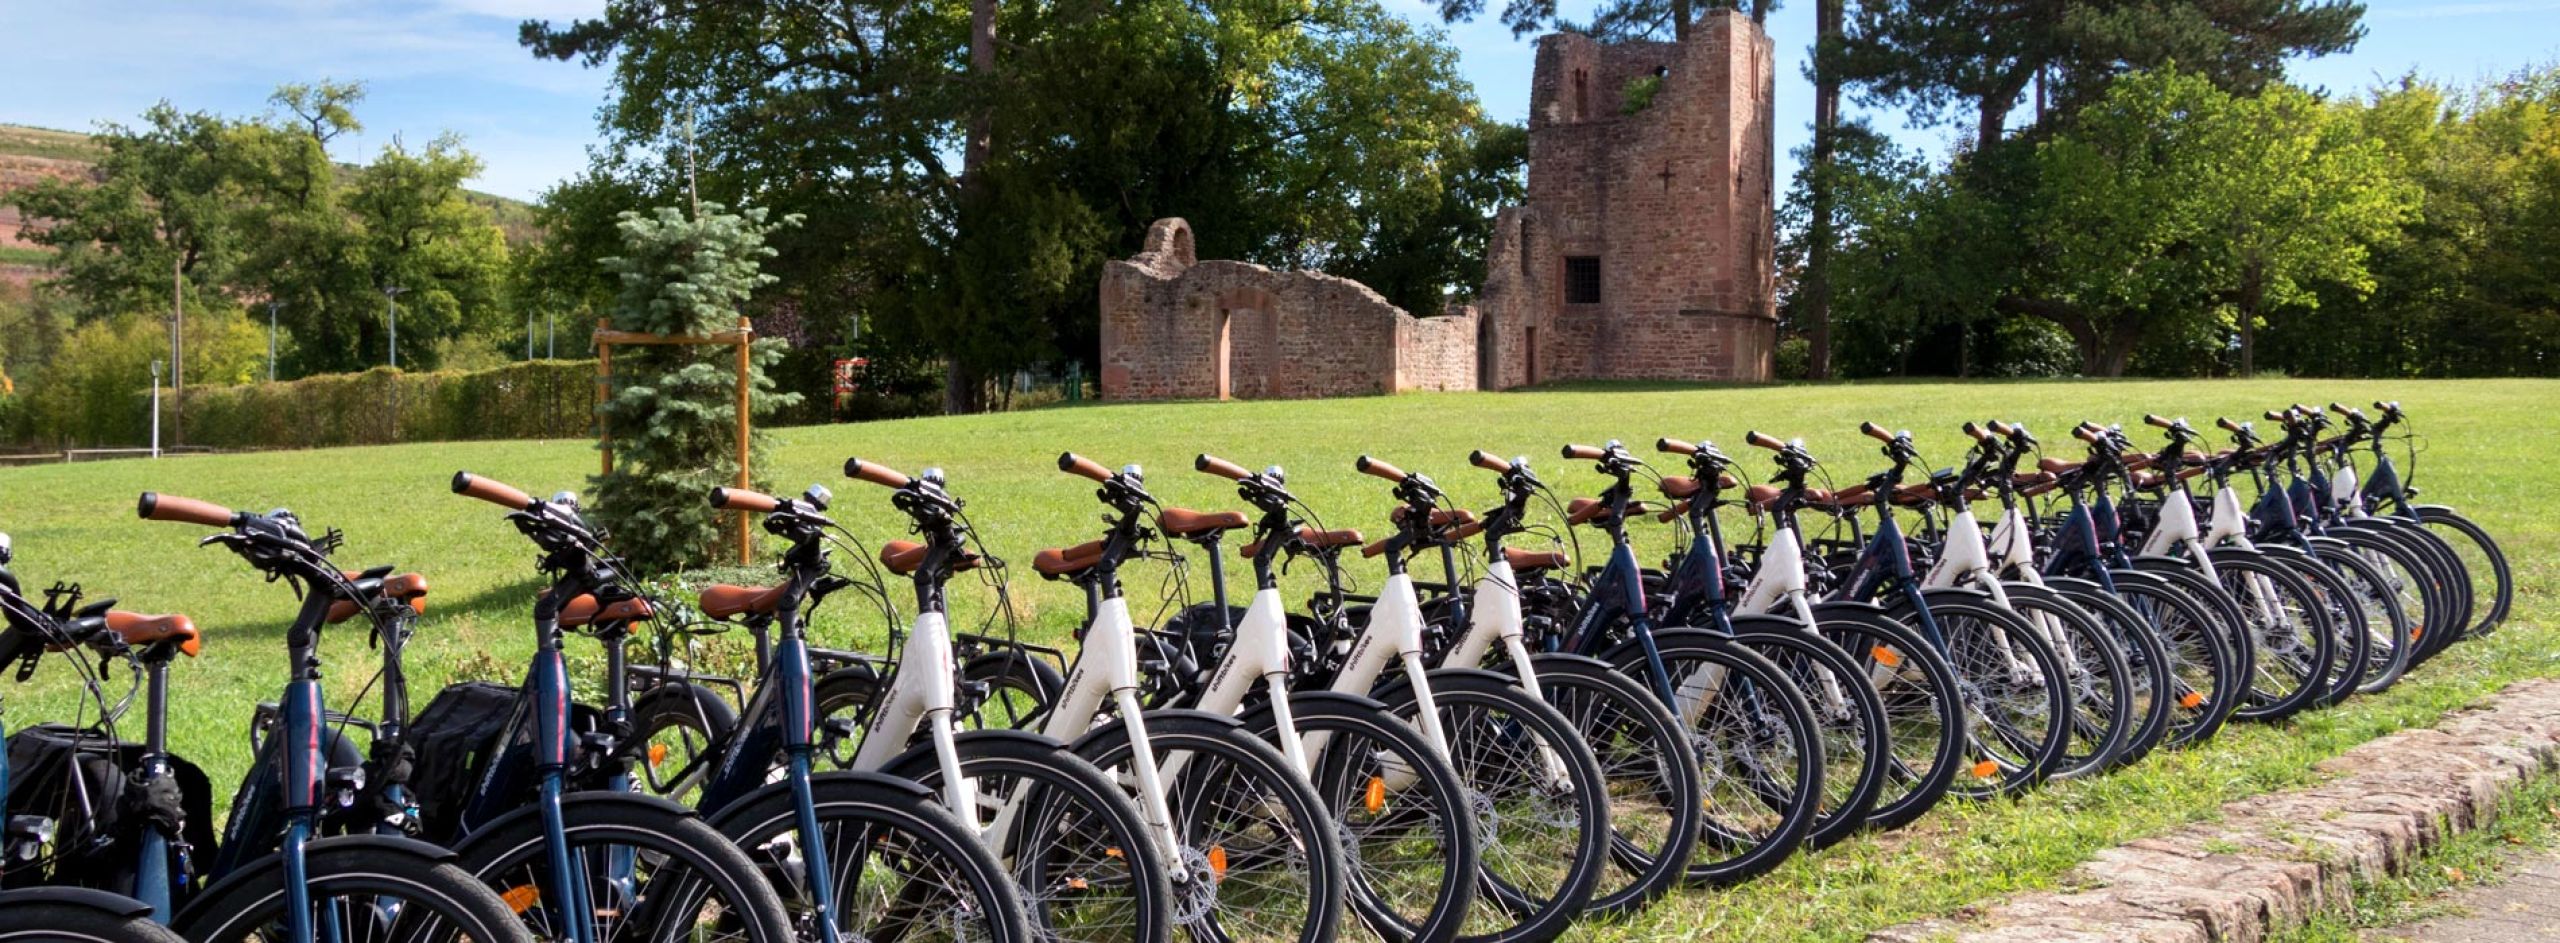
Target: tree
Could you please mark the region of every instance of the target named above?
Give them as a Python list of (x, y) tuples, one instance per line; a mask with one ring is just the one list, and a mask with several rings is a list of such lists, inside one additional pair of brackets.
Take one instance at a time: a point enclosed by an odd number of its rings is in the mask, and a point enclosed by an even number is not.
[[(1562, 18), (1556, 0), (1506, 0), (1499, 17), (1516, 36), (1549, 31), (1583, 32), (1607, 40), (1686, 39), (1702, 11), (1729, 9), (1745, 11), (1755, 23), (1764, 23), (1778, 0), (1605, 0), (1592, 11), (1590, 21), (1578, 23)], [(1469, 21), (1482, 14), (1486, 0), (1438, 0), (1442, 19), (1451, 22)]]
[(1406, 190), (1413, 199), (1359, 207), (1364, 235), (1351, 250), (1326, 264), (1327, 271), (1362, 282), (1408, 312), (1425, 316), (1443, 313), (1447, 299), (1454, 294), (1471, 293), (1484, 282), (1485, 245), (1495, 211), (1525, 201), (1528, 141), (1525, 126), (1488, 122), (1469, 128), (1446, 145), (1437, 194)]
[(2355, 125), (2300, 90), (2277, 86), (2256, 97), (2231, 96), (2202, 74), (2163, 69), (2125, 77), (2035, 152), (2031, 214), (2020, 224), (2030, 243), (2028, 275), (1999, 301), (2004, 310), (2049, 320), (2071, 334), (2091, 375), (2119, 376), (2144, 338), (2181, 319), (2215, 316), (2216, 308), (2230, 306), (2243, 333), (2272, 305), (2308, 303), (2311, 282), (2369, 288), (2364, 246), (2387, 235), (2408, 212), (2413, 194), (2389, 175), (2378, 149), (2362, 138)]
[(2344, 51), (2361, 38), (2363, 5), (2353, 0), (1873, 0), (1859, 4), (1842, 61), (1847, 80), (1862, 85), (1871, 102), (1905, 107), (1923, 123), (1970, 119), (1977, 153), (1998, 146), (2013, 111), (2033, 83), (2045, 83), (2056, 111), (2066, 114), (2095, 99), (2120, 75), (2177, 62), (2228, 90), (2251, 92), (2281, 78), (2285, 59)]
[[(592, 479), (596, 519), (612, 531), (617, 549), (644, 574), (668, 572), (707, 561), (720, 544), (715, 518), (704, 498), (711, 488), (732, 483), (737, 473), (735, 363), (726, 347), (711, 345), (636, 345), (616, 350), (612, 389), (598, 409), (599, 419), (611, 433), (612, 472)], [(675, 207), (621, 215), (622, 254), (603, 260), (620, 284), (611, 319), (616, 330), (657, 334), (705, 335), (736, 328), (740, 311), (758, 289), (776, 281), (760, 267), (774, 252), (764, 244), (767, 232), (797, 222), (789, 217), (772, 224), (760, 207), (732, 215), (717, 203), (705, 203), (696, 218)], [(798, 396), (774, 392), (765, 371), (781, 354), (779, 341), (762, 340), (751, 349), (751, 409), (760, 412), (788, 404)]]
[[(1437, 197), (1450, 143), (1478, 116), (1450, 49), (1369, 0), (1321, 0), (1279, 8), (1233, 0), (1140, 0), (1103, 6), (1018, 5), (994, 12), (994, 69), (975, 68), (976, 7), (918, 7), (870, 2), (786, 8), (616, 0), (594, 21), (525, 24), (523, 39), (537, 54), (613, 67), (616, 91), (598, 171), (643, 191), (666, 193), (672, 117), (693, 113), (702, 191), (806, 216), (809, 227), (775, 235), (773, 271), (786, 277), (770, 302), (859, 324), (866, 343), (932, 351), (963, 375), (997, 375), (1093, 350), (1095, 295), (1103, 262), (1134, 252), (1154, 219), (1183, 215), (1199, 221), (1202, 253), (1296, 267), (1355, 256), (1381, 216), (1362, 207), (1426, 206)], [(989, 143), (983, 164), (968, 164), (969, 140), (982, 127)]]

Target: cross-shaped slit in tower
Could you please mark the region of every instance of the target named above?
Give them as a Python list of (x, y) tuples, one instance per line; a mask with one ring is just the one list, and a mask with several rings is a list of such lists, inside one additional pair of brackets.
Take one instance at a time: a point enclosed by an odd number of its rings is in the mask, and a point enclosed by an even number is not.
[(1674, 173), (1667, 160), (1658, 176), (1663, 181), (1663, 187), (1666, 191), (1669, 189)]

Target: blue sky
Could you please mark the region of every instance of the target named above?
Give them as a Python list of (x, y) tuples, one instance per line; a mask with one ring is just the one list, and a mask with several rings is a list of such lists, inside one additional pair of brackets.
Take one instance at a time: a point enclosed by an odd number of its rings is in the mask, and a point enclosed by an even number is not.
[[(265, 109), (265, 97), (280, 83), (328, 78), (363, 80), (371, 93), (359, 112), (367, 130), (338, 142), (340, 159), (362, 161), (399, 135), (417, 143), (445, 130), (458, 131), (489, 166), (475, 187), (527, 199), (583, 166), (606, 88), (602, 72), (533, 58), (515, 44), (516, 23), (527, 17), (566, 18), (600, 9), (602, 0), (80, 0), (0, 0), (0, 121), (85, 131), (101, 119), (127, 121), (163, 97), (184, 109), (248, 115)], [(2368, 37), (2351, 54), (2298, 63), (2292, 73), (2303, 84), (2349, 93), (2411, 70), (2439, 79), (2469, 81), (2560, 58), (2560, 0), (2368, 0)], [(1445, 27), (1490, 115), (1523, 119), (1533, 49), (1494, 21)], [(1810, 42), (1812, 0), (1787, 0), (1769, 24), (1781, 56), (1777, 93), (1781, 153), (1803, 142), (1811, 105), (1801, 68)], [(1936, 150), (1956, 133), (1951, 129), (1902, 129), (1905, 142)], [(1394, 10), (1436, 27), (1429, 0), (1381, 0)], [(1565, 0), (1568, 12), (1587, 11), (1589, 0)]]

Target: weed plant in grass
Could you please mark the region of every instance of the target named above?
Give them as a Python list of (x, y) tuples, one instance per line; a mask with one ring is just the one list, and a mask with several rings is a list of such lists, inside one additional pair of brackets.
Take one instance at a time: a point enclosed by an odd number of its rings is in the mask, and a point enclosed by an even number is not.
[[(2394, 691), (2275, 727), (2237, 727), (2200, 751), (2162, 755), (2118, 775), (2052, 787), (2013, 803), (1945, 807), (1910, 830), (1852, 840), (1736, 891), (1681, 893), (1627, 924), (1577, 929), (1576, 940), (1855, 940), (1871, 929), (2052, 881), (2097, 848), (2212, 815), (2221, 803), (2310, 781), (2313, 763), (2394, 728), (2424, 724), (2512, 679), (2552, 673), (2560, 641), (2551, 607), (2560, 524), (2531, 511), (2560, 486), (2560, 451), (2548, 433), (2560, 381), (2283, 381), (1851, 385), (1706, 389), (1618, 388), (1286, 402), (1108, 405), (777, 431), (766, 483), (785, 492), (821, 482), (836, 493), (835, 515), (870, 546), (908, 535), (880, 489), (841, 477), (849, 455), (914, 472), (940, 466), (994, 553), (1010, 561), (1026, 640), (1065, 645), (1082, 609), (1074, 587), (1038, 579), (1026, 564), (1037, 548), (1081, 543), (1102, 533), (1091, 483), (1056, 472), (1056, 455), (1069, 449), (1110, 465), (1143, 464), (1152, 490), (1168, 504), (1203, 509), (1238, 508), (1230, 483), (1189, 470), (1200, 451), (1256, 467), (1278, 463), (1327, 525), (1382, 533), (1389, 491), (1350, 466), (1364, 452), (1434, 477), (1464, 505), (1492, 504), (1491, 476), (1464, 465), (1468, 449), (1523, 455), (1567, 498), (1600, 486), (1595, 471), (1555, 457), (1561, 444), (1620, 438), (1644, 451), (1655, 436), (1714, 440), (1764, 478), (1764, 454), (1740, 444), (1746, 429), (1804, 438), (1841, 486), (1861, 480), (1881, 462), (1858, 421), (1912, 430), (1933, 466), (1962, 461), (1962, 421), (2001, 418), (2028, 422), (2060, 456), (2080, 454), (2063, 430), (2084, 418), (2131, 423), (2146, 411), (2206, 421), (2295, 402), (2402, 400), (2425, 439), (2413, 471), (2428, 500), (2459, 506), (2497, 534), (2518, 571), (2519, 600), (2506, 632), (2440, 657)], [(134, 495), (153, 489), (251, 509), (291, 506), (311, 528), (342, 528), (348, 569), (387, 563), (426, 574), (434, 588), (410, 656), (420, 699), (451, 679), (516, 679), (529, 648), (534, 553), (491, 506), (449, 494), (450, 475), (463, 468), (542, 494), (583, 487), (596, 462), (591, 441), (436, 444), (180, 458), (0, 470), (0, 529), (16, 537), (18, 573), (32, 588), (67, 579), (133, 610), (187, 612), (206, 631), (204, 658), (177, 667), (175, 748), (205, 765), (225, 794), (246, 765), (247, 717), (282, 681), (282, 635), (296, 601), (221, 550), (195, 548), (203, 529), (135, 520)], [(57, 663), (5, 694), (12, 725), (73, 718), (69, 674)], [(326, 641), (328, 687), (340, 707), (367, 687), (376, 666), (362, 628), (343, 628)], [(847, 594), (820, 611), (812, 629), (822, 645), (879, 648), (886, 624)], [(1206, 596), (1205, 567), (1134, 563), (1129, 572), (1134, 614), (1147, 619), (1162, 588)], [(954, 586), (954, 626), (967, 631), (994, 617), (993, 593), (966, 582)], [(1644, 554), (1658, 560), (1674, 541), (1667, 526), (1640, 531)], [(722, 638), (713, 667), (739, 668), (745, 640)], [(1292, 599), (1302, 599), (1317, 575), (1305, 565), (1289, 574)], [(1373, 588), (1383, 570), (1372, 561), (1353, 562), (1359, 581)], [(1735, 539), (1750, 540), (1750, 521), (1733, 519)]]

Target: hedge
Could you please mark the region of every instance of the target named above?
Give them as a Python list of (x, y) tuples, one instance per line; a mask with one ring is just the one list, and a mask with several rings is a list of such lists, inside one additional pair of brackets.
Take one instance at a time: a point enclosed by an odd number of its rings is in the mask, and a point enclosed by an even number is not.
[[(596, 377), (594, 360), (529, 361), (483, 371), (408, 373), (384, 367), (359, 373), (316, 376), (295, 381), (190, 389), (186, 398), (185, 444), (226, 448), (306, 448), (430, 441), (582, 437), (592, 435)], [(164, 423), (172, 421), (175, 404), (163, 399)]]

